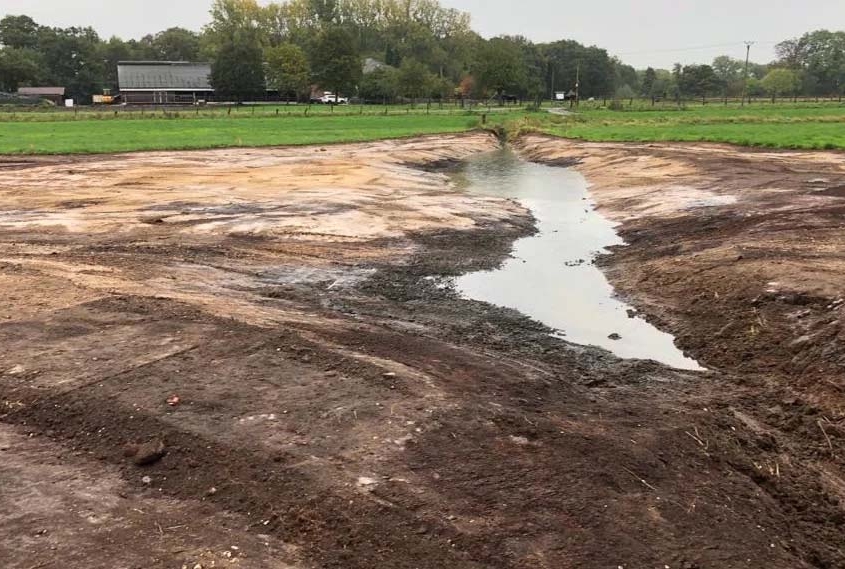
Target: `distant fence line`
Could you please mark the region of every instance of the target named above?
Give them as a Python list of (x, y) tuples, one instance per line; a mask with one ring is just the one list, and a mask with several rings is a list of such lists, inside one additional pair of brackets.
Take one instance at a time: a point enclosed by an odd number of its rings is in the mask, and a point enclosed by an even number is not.
[[(673, 107), (718, 105), (727, 106), (734, 106), (751, 105), (756, 106), (784, 104), (838, 104), (843, 103), (843, 95), (822, 97), (779, 97), (766, 96), (734, 97), (707, 97), (655, 98), (644, 97), (622, 98), (609, 96), (582, 98), (577, 104), (591, 108), (606, 107), (610, 108), (641, 107), (669, 108)], [(563, 104), (570, 105), (568, 101)]]
[[(50, 121), (166, 118), (188, 118), (192, 117), (213, 118), (238, 117), (330, 116), (377, 115), (391, 116), (417, 114), (471, 114), (505, 112), (530, 108), (539, 109), (536, 101), (513, 98), (508, 100), (432, 99), (407, 100), (398, 104), (383, 104), (376, 102), (362, 102), (340, 105), (278, 102), (222, 103), (203, 105), (105, 105), (79, 106), (71, 108), (38, 106), (26, 107), (0, 105), (0, 122), (21, 121)], [(842, 105), (844, 100), (838, 96), (828, 97), (751, 97), (744, 99), (738, 97), (672, 98), (655, 99), (640, 97), (629, 98), (599, 97), (583, 98), (579, 101), (542, 101), (542, 108), (553, 106), (568, 108), (624, 110), (667, 110), (713, 106), (739, 107), (744, 104), (749, 106), (804, 105)]]
[(523, 105), (515, 101), (501, 106), (495, 101), (459, 100), (436, 100), (432, 99), (385, 105), (381, 104), (365, 103), (335, 105), (302, 103), (273, 103), (261, 102), (237, 104), (187, 105), (97, 105), (68, 108), (60, 107), (5, 107), (0, 104), (0, 122), (19, 121), (51, 121), (129, 119), (202, 117), (206, 118), (247, 117), (283, 117), (379, 115), (390, 116), (430, 114), (471, 114), (504, 112), (523, 109)]

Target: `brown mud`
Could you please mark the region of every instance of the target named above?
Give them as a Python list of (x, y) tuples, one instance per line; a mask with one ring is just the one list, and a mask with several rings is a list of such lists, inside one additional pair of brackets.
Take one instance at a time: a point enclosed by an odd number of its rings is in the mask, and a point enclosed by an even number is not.
[[(532, 160), (578, 164), (604, 214), (621, 222), (620, 232), (629, 244), (601, 261), (617, 289), (711, 372), (677, 372), (653, 362), (620, 360), (604, 351), (566, 344), (518, 313), (455, 297), (446, 277), (499, 264), (515, 240), (534, 231), (531, 214), (512, 202), (460, 195), (440, 168), (497, 145), (493, 136), (473, 134), (346, 146), (142, 154), (36, 161), (0, 171), (0, 554), (10, 569), (127, 567), (372, 568), (746, 568), (845, 567), (842, 298), (844, 204), (835, 192), (845, 183), (840, 154), (764, 153), (710, 146), (594, 145), (534, 137), (520, 140), (519, 150)], [(138, 466), (138, 448), (157, 448), (160, 440), (166, 448)]]

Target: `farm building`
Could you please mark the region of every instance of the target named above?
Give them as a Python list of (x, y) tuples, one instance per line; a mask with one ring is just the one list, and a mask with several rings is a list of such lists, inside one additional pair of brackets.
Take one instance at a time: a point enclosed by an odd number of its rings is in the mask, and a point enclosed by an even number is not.
[(122, 102), (129, 104), (165, 104), (194, 103), (198, 101), (212, 99), (214, 92), (210, 82), (211, 67), (208, 63), (137, 61), (118, 62), (118, 81)]
[(22, 97), (45, 99), (51, 101), (57, 105), (63, 105), (63, 101), (65, 96), (65, 87), (22, 87), (17, 90), (17, 94)]

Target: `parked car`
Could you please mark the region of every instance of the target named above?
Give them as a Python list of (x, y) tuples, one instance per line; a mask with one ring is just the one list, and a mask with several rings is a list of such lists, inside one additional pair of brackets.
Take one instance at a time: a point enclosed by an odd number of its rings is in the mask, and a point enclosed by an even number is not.
[(342, 97), (335, 94), (329, 91), (325, 91), (321, 97), (317, 98), (314, 102), (317, 102), (321, 104), (348, 104), (350, 100), (346, 97)]

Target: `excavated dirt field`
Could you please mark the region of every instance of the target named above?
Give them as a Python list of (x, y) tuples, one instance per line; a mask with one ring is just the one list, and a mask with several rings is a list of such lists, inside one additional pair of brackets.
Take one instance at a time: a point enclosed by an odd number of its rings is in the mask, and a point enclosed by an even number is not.
[(531, 213), (506, 200), (469, 196), (456, 190), (443, 170), (470, 155), (497, 147), (494, 137), (476, 134), (344, 146), (0, 160), (0, 558), (8, 569), (239, 567), (307, 569), (561, 568), (845, 568), (845, 335), (842, 328), (845, 273), (845, 165), (841, 154), (760, 152), (718, 146), (587, 144), (531, 136), (518, 141), (517, 151), (535, 161), (577, 167), (587, 178), (600, 211), (616, 221), (628, 245), (599, 260), (619, 292), (710, 371), (681, 373), (653, 362), (620, 360), (606, 352), (567, 344), (513, 311), (457, 298), (446, 277), (500, 264), (516, 238), (533, 232)]

